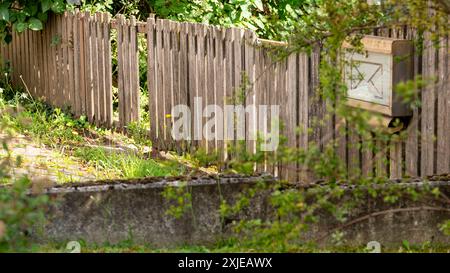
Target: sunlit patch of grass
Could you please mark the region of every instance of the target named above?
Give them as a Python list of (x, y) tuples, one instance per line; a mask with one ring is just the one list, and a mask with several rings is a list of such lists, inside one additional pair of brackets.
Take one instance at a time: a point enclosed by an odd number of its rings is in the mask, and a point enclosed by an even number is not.
[(24, 93), (12, 91), (8, 93), (3, 93), (0, 99), (0, 108), (5, 109), (9, 109), (9, 114), (5, 114), (0, 117), (1, 121), (5, 123), (10, 127), (21, 133), (29, 136), (42, 143), (52, 147), (64, 145), (71, 145), (83, 142), (83, 132), (89, 130), (94, 127), (88, 124), (85, 117), (76, 118), (58, 108), (53, 108), (38, 100), (32, 99)]
[[(129, 124), (130, 136), (99, 128), (89, 124), (85, 117), (76, 118), (69, 113), (58, 108), (53, 108), (44, 103), (31, 97), (25, 92), (15, 90), (9, 87), (0, 92), (0, 110), (8, 109), (0, 118), (0, 122), (7, 124), (14, 131), (27, 136), (39, 143), (58, 151), (58, 156), (52, 156), (52, 160), (47, 160), (40, 167), (50, 170), (52, 176), (56, 176), (59, 182), (76, 182), (81, 178), (90, 177), (98, 179), (137, 178), (154, 176), (159, 177), (178, 175), (185, 173), (185, 168), (178, 163), (168, 162), (159, 162), (152, 159), (146, 159), (142, 154), (151, 144), (146, 133), (145, 128), (141, 128), (139, 124)], [(104, 145), (108, 143), (131, 144), (138, 149), (139, 154), (115, 153), (108, 152), (104, 149), (98, 148), (85, 147), (86, 142)], [(80, 174), (74, 173), (75, 169), (80, 165), (81, 160), (83, 167)], [(35, 159), (34, 166), (40, 164)]]
[(185, 168), (177, 164), (178, 165), (167, 164), (150, 159), (146, 159), (137, 154), (129, 153), (121, 153), (106, 151), (105, 149), (94, 147), (82, 147), (75, 150), (74, 156), (93, 166), (98, 170), (108, 171), (111, 170), (116, 172), (120, 178), (131, 178), (154, 177), (160, 177), (181, 175), (185, 172)]

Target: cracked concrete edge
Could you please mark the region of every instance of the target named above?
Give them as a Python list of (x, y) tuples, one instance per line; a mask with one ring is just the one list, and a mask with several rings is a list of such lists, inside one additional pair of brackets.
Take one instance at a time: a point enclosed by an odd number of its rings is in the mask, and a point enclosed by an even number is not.
[[(274, 178), (268, 176), (246, 177), (242, 177), (238, 176), (234, 177), (220, 177), (207, 176), (203, 177), (197, 177), (193, 178), (185, 177), (180, 177), (168, 179), (166, 178), (161, 178), (159, 182), (153, 180), (146, 182), (146, 179), (132, 180), (125, 180), (105, 181), (97, 182), (97, 185), (89, 185), (89, 183), (79, 183), (74, 186), (68, 185), (58, 186), (47, 189), (44, 193), (52, 194), (57, 193), (82, 192), (99, 192), (113, 190), (132, 190), (137, 189), (160, 188), (165, 188), (169, 186), (175, 187), (186, 186), (191, 187), (221, 184), (239, 184), (237, 183), (253, 184), (259, 182), (267, 182), (274, 181)], [(107, 183), (112, 182), (114, 183)]]

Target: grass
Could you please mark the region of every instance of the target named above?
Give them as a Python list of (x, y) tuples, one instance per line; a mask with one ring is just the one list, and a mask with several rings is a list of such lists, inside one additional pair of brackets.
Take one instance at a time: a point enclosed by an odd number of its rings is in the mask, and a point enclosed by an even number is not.
[(0, 108), (2, 111), (1, 121), (16, 131), (31, 137), (38, 142), (54, 147), (60, 147), (66, 145), (75, 145), (83, 142), (85, 134), (90, 131), (94, 131), (101, 134), (101, 130), (97, 129), (89, 124), (83, 116), (77, 119), (73, 118), (70, 114), (58, 108), (53, 108), (38, 100), (33, 99), (26, 93), (14, 90), (9, 87), (0, 91)]
[[(58, 162), (48, 162), (49, 167), (65, 168), (64, 163), (72, 164), (74, 159), (80, 161), (87, 166), (89, 170), (93, 170), (93, 175), (99, 179), (136, 178), (160, 176), (170, 176), (183, 174), (185, 170), (181, 164), (162, 160), (159, 161), (147, 158), (143, 147), (152, 144), (144, 135), (138, 124), (130, 124), (131, 137), (116, 132), (95, 127), (87, 122), (86, 117), (75, 118), (68, 111), (64, 111), (58, 108), (53, 108), (46, 104), (31, 97), (27, 92), (13, 89), (9, 84), (3, 84), (4, 88), (0, 88), (0, 123), (14, 131), (29, 137), (34, 141), (61, 152), (66, 159), (59, 158)], [(135, 154), (125, 153), (112, 153), (100, 148), (91, 148), (87, 143), (101, 147), (119, 144), (133, 144), (138, 150)], [(58, 182), (70, 182), (74, 180), (60, 172), (58, 176)]]
[[(198, 245), (186, 245), (174, 248), (157, 248), (150, 245), (136, 244), (131, 240), (127, 240), (117, 244), (90, 244), (80, 241), (81, 249), (81, 253), (252, 253), (257, 251), (250, 248), (245, 248), (232, 240), (219, 242), (215, 245), (206, 246)], [(397, 247), (381, 247), (381, 253), (450, 253), (450, 246), (437, 245), (427, 242), (422, 244), (416, 245), (403, 244)], [(324, 248), (311, 245), (301, 245), (296, 249), (290, 251), (294, 253), (368, 253), (366, 246), (362, 246), (328, 247)], [(64, 243), (57, 244), (40, 245), (31, 250), (34, 252), (42, 252), (55, 253), (68, 252)]]
[(93, 166), (100, 171), (111, 171), (122, 178), (136, 178), (153, 176), (160, 177), (181, 175), (185, 170), (182, 166), (168, 162), (165, 163), (156, 161), (152, 159), (146, 159), (141, 155), (130, 153), (121, 153), (109, 152), (102, 148), (83, 147), (75, 149), (74, 156)]

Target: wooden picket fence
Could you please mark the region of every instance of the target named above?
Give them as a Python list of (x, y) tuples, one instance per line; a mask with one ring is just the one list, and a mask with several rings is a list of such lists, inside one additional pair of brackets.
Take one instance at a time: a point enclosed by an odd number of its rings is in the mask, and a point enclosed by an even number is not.
[(1, 48), (3, 66), (12, 68), (11, 79), (14, 86), (26, 87), (33, 96), (43, 98), (49, 103), (58, 107), (70, 107), (74, 114), (78, 116), (85, 115), (91, 121), (100, 125), (111, 126), (113, 121), (112, 100), (112, 73), (110, 33), (111, 33), (110, 20), (107, 14), (98, 14), (91, 16), (87, 13), (79, 13), (75, 14), (67, 13), (63, 15), (51, 16), (44, 31), (37, 32), (33, 31), (26, 31), (20, 34), (13, 33), (13, 42), (7, 45), (3, 44)]
[[(43, 98), (52, 105), (60, 107), (69, 107), (76, 116), (86, 115), (89, 121), (108, 128), (125, 128), (130, 122), (139, 121), (140, 101), (138, 35), (145, 36), (147, 41), (147, 75), (149, 94), (150, 137), (155, 148), (183, 152), (202, 148), (209, 152), (218, 151), (225, 161), (233, 155), (227, 155), (227, 145), (238, 141), (204, 140), (174, 141), (171, 134), (174, 119), (170, 110), (176, 105), (182, 104), (192, 107), (196, 97), (201, 97), (203, 106), (214, 104), (223, 107), (227, 104), (260, 105), (280, 105), (280, 121), (284, 125), (281, 132), (287, 139), (289, 146), (306, 149), (313, 142), (323, 149), (327, 142), (334, 139), (339, 142), (338, 152), (350, 173), (358, 169), (365, 175), (385, 176), (393, 178), (424, 176), (450, 173), (450, 131), (449, 38), (441, 39), (441, 47), (437, 49), (431, 45), (431, 39), (426, 39), (424, 56), (415, 55), (415, 73), (430, 77), (436, 76), (438, 83), (423, 90), (420, 97), (422, 106), (416, 109), (408, 126), (408, 139), (383, 141), (372, 139), (363, 139), (357, 135), (349, 124), (342, 125), (339, 117), (327, 117), (326, 102), (317, 97), (320, 51), (316, 50), (310, 55), (294, 54), (280, 61), (274, 59), (268, 48), (260, 44), (277, 45), (277, 42), (260, 40), (252, 31), (235, 28), (224, 28), (193, 23), (177, 22), (151, 17), (145, 22), (137, 22), (135, 18), (127, 19), (120, 15), (113, 20), (106, 14), (93, 14), (77, 12), (51, 16), (45, 30), (38, 32), (28, 31), (14, 35), (13, 42), (0, 48), (3, 67), (11, 67), (11, 82), (17, 86), (26, 86), (33, 96)], [(286, 161), (275, 164), (264, 164), (257, 167), (259, 171), (269, 172), (290, 180), (304, 179), (297, 170), (300, 166)], [(246, 145), (249, 151), (256, 151), (256, 142), (250, 138), (250, 132), (267, 132), (268, 123), (259, 128), (260, 124), (246, 115), (245, 122)], [(379, 30), (375, 35), (412, 39), (415, 31), (405, 27), (391, 30)], [(111, 46), (113, 39), (117, 47), (117, 71), (113, 78), (112, 51)], [(118, 113), (113, 112), (113, 86), (117, 87)], [(376, 141), (375, 145), (381, 152), (359, 148)], [(202, 126), (207, 122), (207, 118), (197, 117), (193, 110), (191, 120), (199, 120)], [(347, 126), (343, 136), (338, 126)], [(225, 123), (234, 118), (224, 115)], [(191, 133), (199, 129), (192, 124)], [(324, 124), (319, 127), (317, 120), (322, 120)], [(238, 99), (243, 94), (243, 100)]]
[[(311, 59), (305, 54), (293, 54), (288, 59), (277, 62), (271, 56), (268, 49), (258, 46), (258, 40), (253, 31), (235, 28), (223, 28), (190, 23), (179, 23), (167, 20), (157, 20), (150, 18), (147, 22), (149, 59), (148, 70), (149, 90), (155, 90), (150, 98), (151, 136), (154, 146), (162, 150), (173, 150), (182, 151), (200, 147), (209, 152), (218, 151), (225, 161), (229, 156), (226, 151), (229, 144), (237, 144), (236, 140), (208, 140), (175, 141), (171, 134), (175, 116), (170, 116), (172, 107), (179, 104), (191, 106), (192, 123), (191, 136), (202, 135), (202, 127), (208, 121), (204, 117), (195, 115), (193, 107), (195, 98), (202, 98), (202, 110), (207, 105), (216, 105), (224, 110), (226, 104), (247, 105), (281, 105), (280, 117), (286, 129), (282, 132), (288, 139), (291, 146), (307, 147), (307, 131), (308, 113), (304, 109), (312, 108), (310, 96), (314, 89), (312, 80), (316, 75), (310, 75), (308, 71), (316, 71), (317, 59)], [(256, 141), (251, 139), (252, 132), (268, 133), (265, 127), (270, 127), (271, 118), (264, 126), (249, 115), (245, 115), (245, 125), (241, 129), (245, 130), (246, 144), (249, 151), (256, 151)], [(263, 164), (261, 171), (281, 173), (282, 169), (272, 164)], [(235, 118), (224, 113), (224, 125)], [(297, 126), (304, 126), (303, 134), (299, 137), (296, 133)], [(227, 129), (225, 125), (223, 135), (228, 135)], [(195, 127), (195, 120), (201, 126)], [(234, 130), (238, 131), (236, 123)]]

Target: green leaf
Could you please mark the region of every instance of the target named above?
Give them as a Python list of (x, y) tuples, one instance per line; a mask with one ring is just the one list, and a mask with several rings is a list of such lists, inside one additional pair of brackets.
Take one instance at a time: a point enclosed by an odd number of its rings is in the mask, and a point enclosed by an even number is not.
[(39, 8), (39, 4), (38, 2), (34, 2), (34, 3), (27, 4), (23, 11), (29, 16), (35, 16), (38, 12)]
[(0, 20), (9, 21), (10, 17), (9, 16), (9, 10), (7, 6), (3, 5), (0, 8)]
[(264, 11), (264, 7), (262, 1), (260, 0), (254, 0), (255, 7), (256, 6), (260, 11)]
[(247, 5), (243, 5), (245, 6), (241, 6), (241, 11), (242, 9), (241, 16), (245, 19), (249, 19), (252, 15), (252, 14), (249, 10)]
[(56, 13), (60, 13), (64, 12), (65, 8), (66, 8), (65, 1), (63, 0), (55, 0), (53, 3), (52, 7), (51, 5), (51, 10)]
[(297, 18), (297, 14), (293, 8), (288, 4), (287, 4), (285, 8), (288, 14), (293, 18)]
[(243, 21), (242, 24), (247, 28), (253, 30), (251, 31), (256, 31), (258, 28), (251, 23), (249, 22)]
[[(13, 22), (17, 21), (18, 22), (23, 22), (21, 23), (25, 22), (28, 16), (25, 13), (21, 12), (15, 12), (11, 14), (10, 15), (10, 21)], [(14, 20), (13, 18), (14, 16)]]
[(264, 29), (265, 27), (265, 26), (263, 22), (260, 18), (255, 18), (254, 21), (256, 24), (260, 29)]
[(43, 29), (43, 25), (41, 21), (39, 19), (35, 18), (31, 18), (29, 21), (29, 28), (32, 30), (36, 31), (41, 30)]
[(405, 240), (404, 239), (402, 243), (403, 245), (406, 249), (407, 250), (411, 249), (410, 248), (410, 244), (409, 241)]
[(51, 46), (56, 46), (60, 44), (61, 42), (61, 36), (59, 35), (55, 35), (54, 37), (53, 35), (51, 42)]
[(48, 13), (39, 13), (37, 17), (41, 22), (46, 22), (48, 18)]
[(24, 31), (28, 28), (28, 24), (27, 24), (23, 22), (18, 22), (20, 23), (16, 23), (14, 26), (16, 30), (16, 31), (20, 33)]
[(42, 0), (41, 4), (42, 12), (44, 12), (44, 13), (48, 11), (52, 8), (52, 1), (50, 0)]

